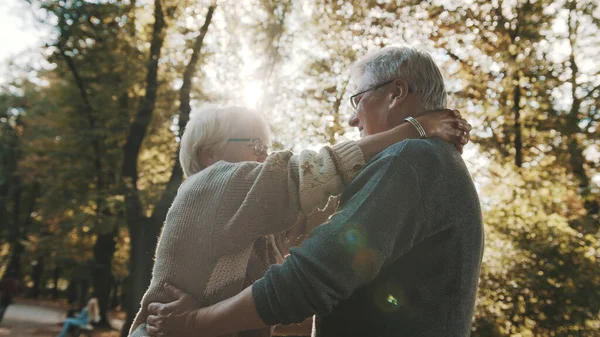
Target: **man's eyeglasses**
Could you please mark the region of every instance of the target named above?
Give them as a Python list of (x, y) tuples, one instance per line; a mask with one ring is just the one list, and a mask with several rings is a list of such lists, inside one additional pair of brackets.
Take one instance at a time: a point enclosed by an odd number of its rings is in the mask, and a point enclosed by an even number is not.
[(255, 155), (260, 156), (267, 152), (268, 148), (268, 146), (264, 145), (263, 141), (259, 138), (231, 138), (226, 141), (237, 142), (242, 142), (247, 141), (253, 143), (248, 145), (253, 147)]
[[(356, 110), (361, 98), (363, 94), (368, 92), (371, 91), (376, 90), (382, 87), (395, 81), (397, 79), (393, 79), (391, 80), (390, 80), (374, 86), (358, 93), (351, 96), (350, 99), (351, 105), (354, 110)], [(408, 90), (408, 92), (412, 92), (412, 91), (409, 85)]]

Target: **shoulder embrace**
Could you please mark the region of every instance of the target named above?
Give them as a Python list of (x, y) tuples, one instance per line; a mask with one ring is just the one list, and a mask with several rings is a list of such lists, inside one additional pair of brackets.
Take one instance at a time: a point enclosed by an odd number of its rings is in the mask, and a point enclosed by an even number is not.
[(407, 139), (397, 143), (387, 148), (384, 152), (389, 155), (399, 155), (406, 158), (410, 158), (414, 156), (426, 156), (429, 154), (435, 154), (441, 151), (445, 151), (447, 147), (445, 146), (450, 144), (440, 144), (445, 142), (435, 139)]
[(454, 146), (438, 138), (429, 138), (427, 139), (409, 139), (395, 144), (391, 146), (382, 153), (386, 156), (400, 157), (411, 164), (414, 168), (437, 167), (446, 166), (454, 164), (459, 164), (463, 161), (461, 156)]

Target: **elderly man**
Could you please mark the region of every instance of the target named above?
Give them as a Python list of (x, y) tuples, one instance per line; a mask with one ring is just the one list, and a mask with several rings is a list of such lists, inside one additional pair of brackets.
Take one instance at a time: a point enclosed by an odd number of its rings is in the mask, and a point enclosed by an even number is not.
[[(478, 197), (470, 175), (458, 151), (451, 145), (438, 138), (403, 141), (390, 147), (372, 160), (342, 194), (339, 208), (329, 221), (315, 229), (301, 247), (292, 249), (285, 263), (271, 267), (264, 277), (234, 297), (207, 308), (188, 310), (192, 299), (182, 293), (177, 301), (167, 304), (154, 303), (149, 305), (148, 332), (153, 335), (176, 336), (215, 336), (272, 325), (296, 323), (316, 313), (315, 335), (319, 337), (384, 336), (469, 336), (483, 251), (483, 227)], [(353, 75), (358, 84), (359, 92), (350, 98), (356, 112), (349, 124), (359, 129), (361, 137), (385, 131), (406, 121), (421, 129), (411, 117), (446, 106), (446, 95), (442, 75), (428, 53), (406, 46), (384, 48), (358, 62)]]

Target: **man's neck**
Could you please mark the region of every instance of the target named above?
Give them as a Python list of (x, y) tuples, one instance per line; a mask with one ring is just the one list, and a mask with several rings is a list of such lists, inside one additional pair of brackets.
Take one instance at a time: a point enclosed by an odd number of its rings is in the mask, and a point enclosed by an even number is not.
[(405, 123), (405, 119), (408, 117), (417, 117), (428, 112), (419, 104), (408, 104), (405, 106), (399, 107), (397, 111), (393, 112), (390, 114), (387, 122), (390, 129), (402, 124)]

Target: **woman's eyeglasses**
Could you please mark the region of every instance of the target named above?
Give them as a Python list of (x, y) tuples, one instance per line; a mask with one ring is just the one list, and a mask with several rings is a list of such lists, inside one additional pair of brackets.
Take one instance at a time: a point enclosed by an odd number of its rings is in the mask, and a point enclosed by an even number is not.
[(231, 138), (226, 141), (237, 142), (243, 142), (245, 141), (253, 143), (249, 145), (253, 148), (255, 155), (260, 156), (267, 152), (268, 148), (268, 146), (264, 145), (263, 141), (259, 138)]

